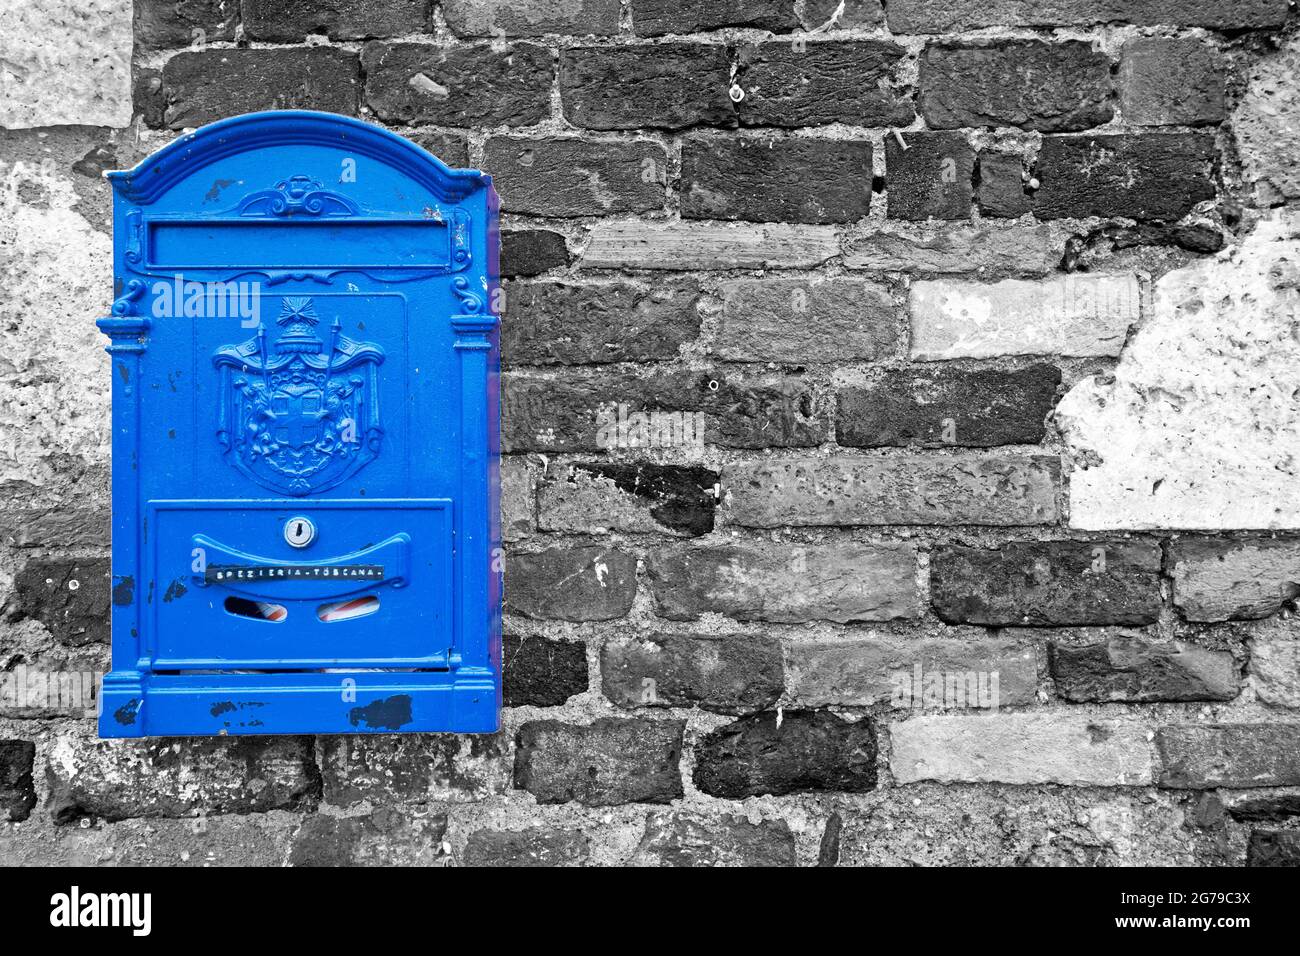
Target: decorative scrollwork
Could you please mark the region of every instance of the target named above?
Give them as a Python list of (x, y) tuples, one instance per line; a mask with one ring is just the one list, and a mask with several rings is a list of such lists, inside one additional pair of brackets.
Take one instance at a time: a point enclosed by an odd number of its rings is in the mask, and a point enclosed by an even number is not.
[(465, 314), (477, 314), (481, 312), (484, 304), (482, 297), (471, 290), (469, 280), (463, 276), (458, 276), (452, 281), (452, 292), (461, 302), (461, 312)]
[(242, 216), (261, 215), (288, 216), (302, 214), (313, 216), (332, 215), (350, 216), (360, 212), (357, 204), (344, 195), (324, 188), (322, 183), (305, 175), (295, 175), (277, 183), (274, 188), (251, 193), (240, 202), (237, 213)]

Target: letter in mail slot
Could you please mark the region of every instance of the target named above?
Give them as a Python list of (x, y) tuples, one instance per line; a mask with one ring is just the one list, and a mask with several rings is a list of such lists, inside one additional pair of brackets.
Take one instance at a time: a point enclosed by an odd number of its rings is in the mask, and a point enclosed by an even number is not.
[(113, 172), (115, 302), (98, 327), (108, 335), (112, 368), (113, 530), (112, 671), (104, 678), (100, 736), (394, 732), (496, 732), (502, 701), (499, 469), (498, 199), (487, 174), (449, 168), (419, 147), (383, 129), (333, 114), (283, 110), (231, 118), (181, 137), (128, 171)]

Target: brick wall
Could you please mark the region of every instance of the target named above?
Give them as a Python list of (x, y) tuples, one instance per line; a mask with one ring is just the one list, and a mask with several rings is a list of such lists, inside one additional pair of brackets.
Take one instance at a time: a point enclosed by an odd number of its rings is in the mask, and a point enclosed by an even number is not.
[(34, 1), (23, 16), (40, 45), (0, 40), (10, 97), (1, 115), (7, 273), (0, 344), (0, 586), (9, 593), (0, 630), (0, 673), (90, 672), (107, 666), (107, 368), (91, 323), (111, 299), (108, 205), (99, 170), (128, 165), (187, 128), (251, 109), (305, 107), (356, 115), (403, 133), (449, 162), (491, 171), (504, 203), (504, 524), (507, 540), (506, 721), (499, 736), (96, 741), (93, 723), (66, 705), (0, 699), (0, 858), (22, 862), (612, 864), (1295, 864), (1300, 858), (1300, 373), (1299, 107), (1297, 27), (1286, 0), (806, 0), (524, 0), (201, 0)]

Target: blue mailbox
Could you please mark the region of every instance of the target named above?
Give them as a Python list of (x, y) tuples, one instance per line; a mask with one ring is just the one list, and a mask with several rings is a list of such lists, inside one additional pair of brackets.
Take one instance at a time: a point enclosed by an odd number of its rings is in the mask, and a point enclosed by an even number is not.
[(104, 679), (100, 736), (448, 731), (495, 733), (501, 707), (499, 473), (498, 201), (487, 174), (450, 168), (412, 143), (378, 127), (325, 112), (260, 112), (217, 122), (179, 138), (129, 171), (107, 173), (114, 190), (116, 300), (99, 327), (111, 339), (113, 491), (112, 670)]

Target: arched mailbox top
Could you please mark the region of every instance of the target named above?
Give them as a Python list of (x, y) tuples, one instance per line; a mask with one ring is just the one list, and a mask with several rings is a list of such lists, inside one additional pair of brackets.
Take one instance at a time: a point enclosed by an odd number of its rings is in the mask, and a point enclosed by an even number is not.
[(340, 149), (384, 163), (422, 185), (442, 201), (458, 203), (479, 189), (491, 188), (491, 176), (476, 170), (450, 169), (437, 157), (404, 138), (375, 125), (337, 114), (300, 110), (255, 112), (215, 122), (176, 139), (129, 170), (109, 171), (105, 175), (121, 198), (138, 205), (151, 204), (178, 183), (212, 163), (243, 153), (279, 146), (322, 146)]

